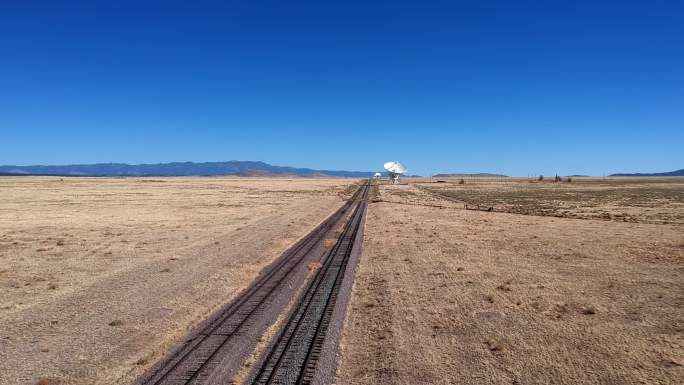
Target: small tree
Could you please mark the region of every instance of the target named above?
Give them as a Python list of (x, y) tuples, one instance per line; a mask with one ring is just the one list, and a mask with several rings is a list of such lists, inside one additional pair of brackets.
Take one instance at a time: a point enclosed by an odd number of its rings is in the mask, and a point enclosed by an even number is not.
[(544, 176), (543, 175), (539, 175), (538, 180), (539, 181), (543, 181), (544, 180)]
[(568, 183), (571, 183), (572, 182), (572, 178), (570, 177), (568, 177), (567, 180)]
[(556, 174), (554, 180), (554, 182), (561, 182), (562, 180), (562, 178)]
[(465, 182), (464, 179), (460, 179), (458, 183), (458, 184), (462, 185), (466, 183)]

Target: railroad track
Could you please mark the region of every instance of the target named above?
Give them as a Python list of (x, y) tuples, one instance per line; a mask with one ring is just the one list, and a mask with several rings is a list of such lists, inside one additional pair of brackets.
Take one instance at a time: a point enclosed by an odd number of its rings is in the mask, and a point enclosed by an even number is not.
[(280, 384), (308, 385), (313, 382), (317, 363), (321, 355), (323, 346), (339, 292), (355, 241), (363, 220), (370, 184), (363, 186), (362, 194), (351, 218), (346, 224), (343, 234), (327, 256), (323, 265), (316, 276), (310, 283), (298, 305), (291, 314), (287, 323), (271, 348), (261, 366), (252, 380), (252, 385)]
[[(199, 327), (178, 347), (134, 383), (138, 385), (190, 385), (225, 383), (236, 373), (225, 363), (245, 358), (249, 351), (246, 345), (256, 345), (256, 341), (245, 342), (245, 335), (249, 332), (253, 322), (269, 306), (273, 306), (276, 297), (294, 278), (312, 251), (322, 248), (323, 241), (333, 233), (342, 223), (346, 223), (342, 238), (346, 237), (348, 226), (347, 216), (352, 212), (352, 220), (356, 217), (360, 207), (365, 205), (368, 187), (364, 183), (344, 205), (307, 235), (290, 248), (260, 274), (254, 282), (232, 302), (222, 308)], [(325, 259), (322, 270), (329, 270), (329, 257)], [(340, 240), (330, 251), (339, 249)], [(232, 368), (239, 367), (239, 363), (232, 362)], [(319, 272), (314, 280), (318, 280)]]

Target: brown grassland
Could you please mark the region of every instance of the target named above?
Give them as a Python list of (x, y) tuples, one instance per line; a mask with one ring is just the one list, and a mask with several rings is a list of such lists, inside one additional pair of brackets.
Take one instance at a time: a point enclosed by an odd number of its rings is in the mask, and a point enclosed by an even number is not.
[[(367, 212), (364, 246), (345, 323), (337, 384), (680, 384), (684, 375), (684, 179), (581, 178), (569, 183), (532, 183), (526, 180), (472, 179), (460, 185), (457, 178), (438, 184), (419, 178), (397, 186), (377, 185)], [(7, 177), (0, 182), (0, 385), (37, 383), (41, 378), (52, 384), (126, 384), (152, 364), (197, 323), (244, 288), (264, 266), (341, 205), (352, 190), (349, 179), (182, 178), (87, 178)], [(465, 210), (466, 206), (491, 211)]]
[(339, 179), (173, 178), (92, 178), (2, 177), (0, 181), (0, 342), (0, 384), (34, 384), (43, 379), (45, 384), (126, 384), (152, 364), (196, 324), (246, 286), (264, 266), (341, 205), (352, 181)]
[(491, 207), (494, 211), (533, 215), (538, 215), (587, 219), (605, 219), (619, 221), (645, 223), (684, 224), (684, 192), (682, 188), (683, 178), (655, 178), (648, 180), (633, 178), (576, 178), (572, 183), (556, 183), (516, 180), (508, 183), (479, 181), (462, 184), (444, 183), (416, 184), (417, 187), (424, 187), (427, 191), (451, 200), (459, 201), (470, 206)]
[[(682, 384), (684, 378), (684, 178), (637, 180), (612, 179), (602, 180), (588, 179), (567, 184), (488, 181), (433, 183), (418, 179), (399, 186), (381, 185), (368, 210), (363, 252), (343, 333), (342, 359), (338, 372), (338, 384)], [(464, 205), (473, 206), (492, 211), (464, 210)]]

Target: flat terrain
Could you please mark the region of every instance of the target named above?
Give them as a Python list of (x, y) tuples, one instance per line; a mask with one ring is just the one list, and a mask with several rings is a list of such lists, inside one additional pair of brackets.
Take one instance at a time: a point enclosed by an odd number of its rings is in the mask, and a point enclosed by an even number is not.
[(177, 178), (81, 178), (1, 177), (0, 182), (0, 371), (0, 384), (32, 384), (44, 377), (54, 384), (120, 384), (129, 382), (162, 355), (192, 327), (246, 286), (262, 268), (341, 205), (343, 198), (349, 194), (352, 180), (335, 179)]
[[(681, 384), (684, 379), (684, 236), (682, 199), (684, 179), (663, 181), (607, 180), (563, 185), (527, 183), (421, 183), (396, 186), (383, 185), (369, 207), (364, 246), (342, 339), (342, 355), (337, 384)], [(463, 210), (464, 201), (471, 205), (491, 205), (510, 213)]]
[[(684, 378), (684, 178), (646, 179), (584, 179), (562, 184), (521, 181), (504, 182), (500, 179), (430, 184), (418, 179), (399, 186), (380, 185), (369, 204), (363, 251), (342, 336), (342, 356), (337, 384), (677, 384)], [(332, 179), (182, 178), (6, 178), (0, 182), (0, 384), (34, 384), (43, 377), (53, 384), (127, 384), (144, 371), (199, 322), (249, 284), (258, 271), (337, 208), (350, 193), (352, 180)], [(466, 206), (493, 211), (464, 210)]]
[(629, 222), (675, 224), (684, 224), (684, 178), (605, 178), (576, 178), (570, 183), (565, 182), (561, 183), (515, 180), (511, 182), (502, 182), (501, 178), (496, 182), (469, 181), (462, 185), (457, 183), (443, 183), (415, 184), (428, 191), (465, 204), (485, 208), (491, 207), (494, 211), (524, 214), (589, 219), (604, 219)]

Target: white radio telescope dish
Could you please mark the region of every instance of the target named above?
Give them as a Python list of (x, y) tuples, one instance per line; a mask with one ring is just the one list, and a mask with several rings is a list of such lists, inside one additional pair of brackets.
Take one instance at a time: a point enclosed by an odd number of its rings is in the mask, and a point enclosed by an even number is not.
[(385, 170), (387, 170), (389, 174), (389, 180), (391, 184), (398, 184), (400, 176), (406, 172), (407, 168), (402, 164), (395, 161), (385, 162), (384, 166)]
[(373, 179), (377, 179), (381, 177), (382, 175), (381, 173), (377, 172), (376, 172), (373, 177), (375, 178)]

